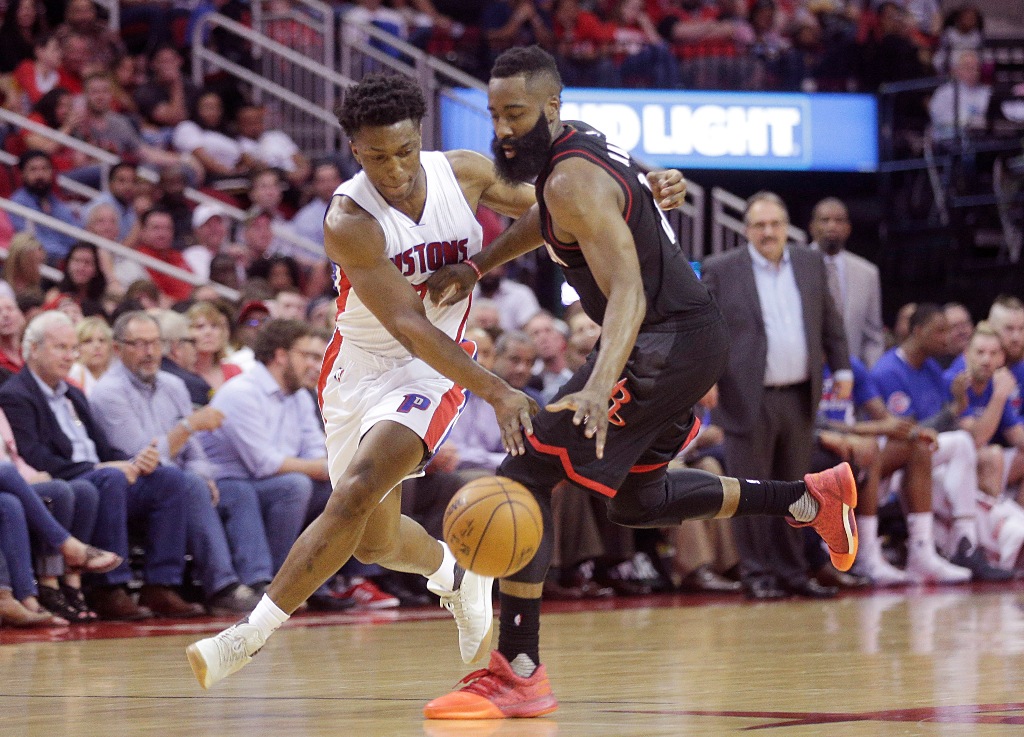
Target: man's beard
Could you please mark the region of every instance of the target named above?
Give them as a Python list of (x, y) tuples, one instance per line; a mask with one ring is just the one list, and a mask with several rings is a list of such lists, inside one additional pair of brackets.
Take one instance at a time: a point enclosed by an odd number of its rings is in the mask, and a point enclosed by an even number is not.
[(25, 182), (23, 187), (31, 194), (38, 199), (44, 199), (49, 195), (52, 189), (52, 182), (46, 181), (41, 182)]
[[(545, 116), (541, 113), (535, 126), (527, 133), (517, 138), (493, 139), (491, 146), (494, 156), (495, 168), (500, 178), (509, 184), (519, 184), (532, 182), (540, 173), (548, 160), (552, 141), (549, 125)], [(506, 157), (504, 147), (509, 145), (513, 150), (515, 155), (511, 158)]]

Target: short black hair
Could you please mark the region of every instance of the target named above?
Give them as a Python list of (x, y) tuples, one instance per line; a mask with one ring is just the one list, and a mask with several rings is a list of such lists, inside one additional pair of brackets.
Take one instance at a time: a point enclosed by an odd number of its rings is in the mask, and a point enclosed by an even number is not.
[(165, 215), (171, 218), (173, 225), (173, 213), (164, 207), (156, 206), (145, 211), (139, 218), (139, 222), (140, 226), (146, 226), (150, 218), (155, 215)]
[(30, 162), (38, 158), (43, 158), (52, 165), (52, 160), (48, 154), (41, 150), (37, 149), (30, 149), (21, 154), (18, 161), (18, 168), (22, 173)]
[(253, 347), (254, 357), (261, 363), (265, 365), (272, 361), (278, 349), (290, 350), (300, 339), (314, 335), (314, 328), (309, 324), (300, 320), (272, 319), (265, 323), (260, 329), (256, 336)]
[(345, 134), (351, 137), (365, 126), (389, 126), (409, 119), (418, 125), (426, 113), (426, 103), (417, 83), (412, 78), (391, 74), (372, 74), (363, 78), (360, 82), (346, 90), (342, 101), (335, 112)]
[(918, 304), (918, 305), (909, 319), (908, 324), (909, 330), (912, 332), (917, 328), (930, 322), (935, 316), (944, 314), (941, 306), (936, 303), (928, 302)]
[(559, 91), (563, 88), (562, 80), (554, 57), (539, 46), (533, 45), (526, 47), (514, 47), (507, 50), (497, 57), (491, 71), (491, 78), (508, 78), (523, 75), (529, 84), (536, 76), (546, 76), (557, 84)]

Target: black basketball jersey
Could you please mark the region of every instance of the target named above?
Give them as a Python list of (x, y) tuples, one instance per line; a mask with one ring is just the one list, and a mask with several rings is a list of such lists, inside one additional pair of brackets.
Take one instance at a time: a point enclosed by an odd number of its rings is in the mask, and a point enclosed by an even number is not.
[(625, 152), (607, 141), (604, 135), (587, 124), (576, 121), (566, 121), (564, 129), (552, 145), (550, 159), (536, 180), (536, 193), (540, 211), (542, 235), (553, 258), (562, 268), (568, 283), (578, 292), (584, 312), (602, 325), (607, 301), (588, 266), (578, 243), (562, 243), (555, 237), (544, 197), (544, 185), (554, 166), (568, 157), (584, 158), (602, 168), (619, 183), (625, 198), (623, 215), (635, 242), (647, 303), (647, 311), (641, 328), (678, 322), (707, 311), (714, 304), (710, 293), (697, 277), (660, 208), (656, 204), (644, 173)]

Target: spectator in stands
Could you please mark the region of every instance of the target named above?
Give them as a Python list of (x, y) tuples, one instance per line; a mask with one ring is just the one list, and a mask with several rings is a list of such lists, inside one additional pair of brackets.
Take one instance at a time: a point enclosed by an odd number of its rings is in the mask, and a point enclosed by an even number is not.
[(813, 240), (811, 247), (823, 253), (830, 292), (842, 314), (850, 354), (857, 357), (870, 368), (885, 351), (881, 310), (882, 304), (879, 270), (873, 263), (845, 249), (851, 233), (848, 209), (839, 199), (831, 197), (819, 201), (813, 209), (809, 230)]
[(72, 81), (71, 91), (76, 95), (81, 94), (85, 77), (90, 73), (101, 71), (106, 68), (92, 60), (92, 49), (90, 39), (85, 35), (75, 32), (70, 32), (65, 35), (57, 37), (61, 38), (62, 61), (62, 70)]
[(101, 204), (108, 204), (113, 207), (118, 217), (117, 237), (112, 239), (123, 244), (130, 245), (129, 237), (138, 220), (134, 205), (138, 191), (137, 184), (138, 174), (134, 164), (123, 161), (110, 167), (107, 189), (88, 203), (83, 212), (83, 217), (87, 220), (92, 209)]
[(500, 315), (500, 325), (502, 330), (520, 330), (530, 318), (539, 311), (540, 307), (535, 294), (528, 286), (506, 277), (506, 266), (502, 265), (489, 271), (483, 275), (474, 291), (474, 302), (481, 296), (493, 301), (497, 305)]
[(152, 53), (149, 62), (150, 78), (134, 91), (134, 99), (142, 119), (142, 136), (149, 144), (163, 148), (170, 148), (174, 127), (188, 119), (190, 111), (195, 109), (200, 92), (182, 72), (183, 60), (179, 51), (171, 42), (157, 47)]
[(22, 61), (14, 72), (14, 79), (25, 98), (21, 112), (27, 112), (48, 92), (55, 88), (60, 87), (70, 91), (74, 88), (75, 83), (62, 68), (62, 53), (57, 37), (50, 33), (45, 33), (34, 40), (33, 58)]
[(245, 277), (244, 269), (241, 268), (234, 257), (226, 253), (215, 255), (210, 263), (210, 270), (209, 279), (213, 282), (235, 289), (239, 289)]
[(596, 14), (582, 9), (579, 0), (559, 0), (555, 3), (553, 17), (553, 28), (557, 43), (557, 61), (564, 83), (569, 86), (618, 86), (620, 80), (608, 52), (612, 39), (611, 28), (602, 23)]
[(712, 89), (743, 89), (751, 86), (756, 80), (752, 63), (747, 63), (740, 50), (753, 39), (753, 32), (745, 18), (727, 3), (703, 3), (692, 0), (667, 0), (663, 4), (660, 18), (657, 22), (658, 32), (673, 46), (673, 52), (680, 61), (680, 77), (683, 88)]
[[(79, 221), (69, 207), (54, 194), (54, 168), (50, 158), (46, 153), (38, 150), (30, 150), (21, 155), (18, 165), (22, 180), (22, 186), (11, 195), (11, 200), (28, 208), (55, 218), (70, 225), (79, 226)], [(36, 236), (46, 251), (48, 262), (55, 265), (67, 256), (69, 249), (76, 239), (45, 226), (33, 224)], [(29, 227), (25, 219), (12, 214), (11, 220), (17, 230), (21, 231)]]
[(541, 8), (535, 0), (488, 0), (481, 8), (479, 21), (486, 43), (485, 65), (489, 70), (494, 61), (501, 52), (514, 46), (528, 46), (536, 43), (546, 49), (554, 49), (555, 39), (553, 28), (553, 20), (547, 10)]
[(260, 279), (265, 281), (272, 294), (276, 294), (282, 290), (287, 289), (298, 290), (302, 285), (302, 271), (297, 260), (290, 256), (275, 255), (268, 258), (260, 259), (253, 263), (248, 270), (247, 274), (250, 279)]
[[(93, 145), (108, 151), (123, 159), (156, 167), (182, 163), (181, 156), (145, 143), (127, 116), (114, 110), (113, 83), (109, 73), (103, 71), (89, 74), (83, 82), (85, 104), (85, 114), (74, 130), (75, 136)], [(98, 180), (92, 186), (99, 187)]]
[(229, 247), (228, 239), (229, 231), (227, 214), (219, 205), (205, 203), (196, 207), (192, 214), (192, 230), (195, 243), (186, 248), (182, 254), (194, 274), (203, 279), (209, 279), (211, 261), (215, 256)]
[(933, 65), (939, 74), (947, 74), (950, 70), (950, 60), (953, 53), (962, 50), (980, 51), (984, 43), (984, 19), (980, 11), (976, 6), (968, 4), (957, 7), (950, 11), (943, 22), (943, 28), (933, 58)]
[(35, 43), (49, 30), (45, 14), (38, 0), (10, 0), (6, 5), (3, 21), (0, 25), (0, 74), (8, 74), (13, 72), (21, 62), (32, 58)]
[(927, 44), (927, 48), (933, 48), (938, 39), (942, 24), (940, 0), (902, 0), (902, 4), (908, 13), (911, 22), (916, 31)]
[[(157, 259), (165, 263), (190, 272), (189, 266), (180, 252), (173, 249), (174, 233), (174, 223), (172, 215), (168, 211), (154, 207), (143, 214), (140, 218), (140, 231), (139, 242), (136, 248), (138, 252)], [(191, 284), (176, 277), (151, 269), (147, 269), (151, 279), (165, 296), (173, 302), (185, 300), (189, 297), (192, 288)]]
[(24, 317), (15, 300), (8, 296), (0, 295), (0, 384), (4, 383), (10, 376), (19, 372), (24, 364), (21, 349), (21, 335), (26, 323)]
[(947, 346), (944, 355), (937, 359), (943, 368), (949, 368), (953, 361), (959, 357), (966, 351), (975, 327), (969, 311), (961, 302), (949, 302), (942, 306), (947, 322)]
[[(218, 429), (223, 421), (223, 413), (209, 406), (193, 411), (184, 382), (160, 370), (162, 339), (156, 319), (142, 311), (123, 313), (114, 324), (115, 350), (120, 361), (99, 381), (90, 400), (91, 410), (113, 446), (125, 454), (138, 453), (155, 441), (163, 466), (177, 471), (178, 483), (188, 489), (188, 548), (193, 557), (210, 612), (215, 615), (249, 611), (259, 599), (249, 584), (262, 587), (272, 578), (270, 557), (257, 499), (250, 488), (219, 489), (213, 479), (213, 470), (197, 439), (197, 434)], [(231, 555), (239, 565), (237, 573)]]
[[(279, 172), (274, 169), (265, 169), (253, 175), (248, 194), (252, 212), (262, 212), (270, 215), (272, 228), (292, 234), (294, 230), (286, 217), (286, 211), (283, 205), (283, 197), (286, 187)], [(322, 258), (322, 254), (314, 254), (292, 242), (287, 238), (275, 233), (268, 249), (264, 255), (290, 256), (308, 264), (319, 262)]]
[(218, 485), (226, 494), (240, 486), (252, 486), (259, 497), (275, 571), (279, 568), (304, 525), (311, 509), (322, 510), (331, 492), (322, 427), (316, 418), (316, 409), (310, 394), (302, 390), (305, 375), (320, 365), (323, 356), (310, 345), (314, 341), (310, 327), (298, 321), (270, 321), (258, 335), (256, 347), (256, 362), (251, 370), (228, 383), (214, 395), (211, 405), (223, 413), (224, 421), (220, 428), (204, 435), (200, 440), (214, 467)]
[(225, 116), (223, 98), (217, 90), (206, 89), (199, 96), (189, 119), (184, 120), (175, 126), (172, 137), (172, 145), (175, 150), (192, 156), (203, 166), (207, 183), (248, 176), (253, 170), (253, 161), (245, 154), (241, 142), (229, 133)]
[(239, 311), (235, 321), (235, 329), (231, 337), (231, 343), (234, 348), (224, 359), (226, 365), (234, 365), (245, 371), (252, 367), (256, 360), (254, 349), (263, 326), (271, 319), (270, 307), (262, 300), (250, 300), (243, 305)]
[[(928, 76), (929, 70), (922, 60), (923, 49), (914, 33), (912, 19), (905, 9), (891, 0), (886, 0), (878, 4), (876, 10), (877, 22), (861, 46), (861, 68), (859, 72), (862, 89), (874, 93), (882, 83), (910, 80)], [(914, 110), (920, 102), (919, 97), (906, 101), (900, 111), (915, 114), (915, 118), (921, 115)]]
[(191, 334), (195, 341), (196, 356), (194, 372), (203, 378), (211, 388), (211, 392), (217, 391), (225, 382), (241, 373), (237, 366), (223, 362), (230, 335), (229, 328), (229, 320), (226, 313), (210, 302), (199, 302), (191, 307), (187, 312)]
[(652, 18), (646, 10), (643, 0), (617, 0), (610, 15), (609, 29), (612, 43), (610, 50), (621, 85), (628, 87), (649, 87), (659, 89), (671, 89), (677, 87), (679, 79), (678, 62), (664, 40), (659, 34)]
[(99, 19), (96, 4), (91, 0), (69, 0), (65, 8), (64, 21), (55, 31), (57, 35), (62, 41), (72, 35), (82, 36), (88, 43), (88, 63), (92, 66), (108, 70), (113, 69), (121, 58), (127, 54), (123, 40), (103, 22)]
[(30, 293), (42, 296), (44, 289), (44, 281), (41, 275), (41, 266), (46, 260), (46, 252), (39, 240), (29, 232), (15, 234), (8, 247), (8, 254), (3, 266), (3, 280), (8, 283), (16, 296)]
[(503, 329), (501, 323), (502, 314), (497, 302), (485, 297), (474, 297), (467, 322), (467, 328), (477, 328), (487, 331), (495, 341), (502, 333)]
[[(174, 249), (181, 251), (192, 241), (192, 206), (186, 195), (186, 189), (188, 185), (188, 173), (185, 167), (177, 164), (161, 167), (157, 184), (151, 206), (159, 207), (171, 213), (174, 224)], [(141, 213), (148, 208), (140, 208), (137, 203), (136, 210)], [(146, 200), (146, 197), (140, 194), (137, 199)]]
[(899, 417), (906, 417), (937, 431), (937, 449), (933, 458), (933, 505), (938, 526), (935, 531), (938, 544), (945, 557), (956, 565), (970, 569), (975, 580), (988, 580), (999, 572), (993, 572), (978, 541), (976, 494), (980, 493), (977, 477), (978, 460), (973, 438), (959, 427), (959, 419), (967, 407), (966, 385), (968, 377), (964, 374), (947, 390), (941, 367), (934, 359), (945, 351), (947, 322), (940, 306), (930, 303), (920, 303), (910, 319), (910, 335), (899, 347), (886, 352), (872, 370), (871, 375), (890, 412)]
[(100, 492), (97, 527), (93, 543), (128, 559), (128, 520), (144, 522), (146, 552), (143, 587), (138, 606), (122, 587), (132, 578), (126, 562), (102, 578), (104, 585), (92, 591), (92, 607), (103, 617), (111, 619), (140, 619), (155, 613), (184, 618), (202, 613), (202, 607), (186, 603), (173, 588), (182, 583), (188, 498), (174, 475), (159, 467), (159, 454), (151, 445), (132, 458), (112, 448), (91, 414), (85, 395), (64, 381), (76, 348), (76, 338), (69, 319), (58, 313), (46, 312), (33, 319), (24, 335), (25, 368), (0, 388), (0, 404), (11, 424), (22, 457), (36, 469), (65, 480), (80, 479), (94, 484)]
[(306, 319), (309, 324), (315, 328), (322, 328), (332, 332), (335, 328), (335, 319), (336, 305), (334, 300), (330, 296), (320, 295), (310, 300), (307, 308)]
[(113, 356), (113, 334), (105, 318), (92, 315), (82, 320), (75, 328), (79, 357), (68, 372), (68, 380), (81, 390), (86, 397), (90, 396), (97, 382), (109, 370)]
[(559, 389), (573, 375), (566, 363), (566, 353), (568, 326), (560, 320), (556, 320), (552, 314), (542, 310), (528, 320), (523, 329), (533, 342), (541, 366), (534, 369), (529, 385), (538, 391), (540, 395), (539, 401), (542, 406), (551, 400)]
[(1018, 297), (1001, 295), (994, 302), (989, 312), (988, 321), (999, 337), (1004, 353), (1006, 365), (1014, 375), (1019, 386), (1024, 387), (1024, 303)]
[(334, 192), (343, 182), (341, 171), (337, 164), (332, 162), (319, 163), (314, 169), (312, 183), (312, 198), (301, 208), (297, 211), (291, 221), (292, 228), (299, 235), (313, 242), (322, 246), (324, 242), (323, 220), (331, 198)]
[(272, 316), (276, 319), (304, 320), (309, 300), (296, 288), (288, 287), (279, 291), (270, 305)]
[[(147, 271), (135, 260), (125, 255), (114, 255), (102, 249), (99, 253), (101, 271), (107, 279), (107, 287), (110, 292), (119, 295), (125, 292), (125, 285), (141, 279), (148, 279)], [(101, 202), (91, 207), (86, 218), (85, 229), (92, 233), (129, 247), (136, 241), (139, 230), (137, 223), (131, 230), (128, 241), (121, 241), (119, 234), (119, 215), (114, 205)]]
[(242, 267), (243, 272), (247, 272), (254, 264), (272, 255), (270, 251), (274, 238), (272, 227), (273, 215), (260, 208), (251, 208), (241, 226), (241, 248), (234, 252), (237, 265)]
[(981, 62), (977, 51), (964, 49), (956, 52), (951, 57), (950, 81), (939, 87), (932, 96), (928, 106), (932, 127), (932, 137), (938, 141), (946, 141), (956, 138), (969, 138), (986, 132), (989, 126), (988, 111), (992, 93), (992, 86), (981, 82)]
[(88, 241), (78, 241), (72, 245), (65, 259), (62, 281), (54, 288), (56, 293), (69, 295), (78, 303), (84, 316), (99, 315), (106, 316), (103, 304), (103, 298), (106, 292), (107, 284), (106, 279), (100, 268), (98, 247)]
[[(779, 32), (779, 22), (776, 3), (772, 0), (757, 0), (750, 6), (748, 20), (753, 34), (753, 38), (747, 50), (748, 54), (762, 63), (764, 69), (774, 72), (782, 56), (788, 52), (791, 47), (790, 41)], [(773, 74), (772, 83), (778, 75)]]
[[(33, 107), (28, 119), (66, 135), (72, 135), (74, 128), (83, 115), (82, 111), (73, 107), (73, 97), (64, 87), (56, 87), (43, 95)], [(39, 150), (49, 155), (54, 166), (60, 172), (68, 172), (87, 161), (84, 155), (50, 137), (25, 128), (20, 135), (27, 150)]]
[(160, 370), (178, 377), (183, 381), (188, 391), (193, 407), (205, 406), (209, 401), (211, 390), (209, 384), (200, 376), (194, 372), (197, 358), (196, 342), (191, 332), (188, 319), (183, 315), (172, 310), (159, 310), (154, 314), (160, 326), (160, 330), (163, 341), (163, 357)]
[(310, 162), (290, 136), (282, 130), (266, 130), (266, 106), (247, 102), (238, 109), (235, 122), (239, 141), (243, 150), (254, 162), (260, 162), (263, 166), (283, 172), (289, 186), (295, 188), (301, 188), (309, 179), (311, 172)]

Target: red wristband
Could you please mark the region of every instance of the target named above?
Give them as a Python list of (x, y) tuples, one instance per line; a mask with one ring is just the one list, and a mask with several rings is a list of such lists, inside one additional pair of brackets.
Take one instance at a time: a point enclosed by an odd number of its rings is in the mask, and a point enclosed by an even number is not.
[(463, 263), (467, 264), (472, 268), (476, 275), (477, 281), (480, 281), (482, 278), (482, 273), (478, 266), (470, 259), (466, 259)]

